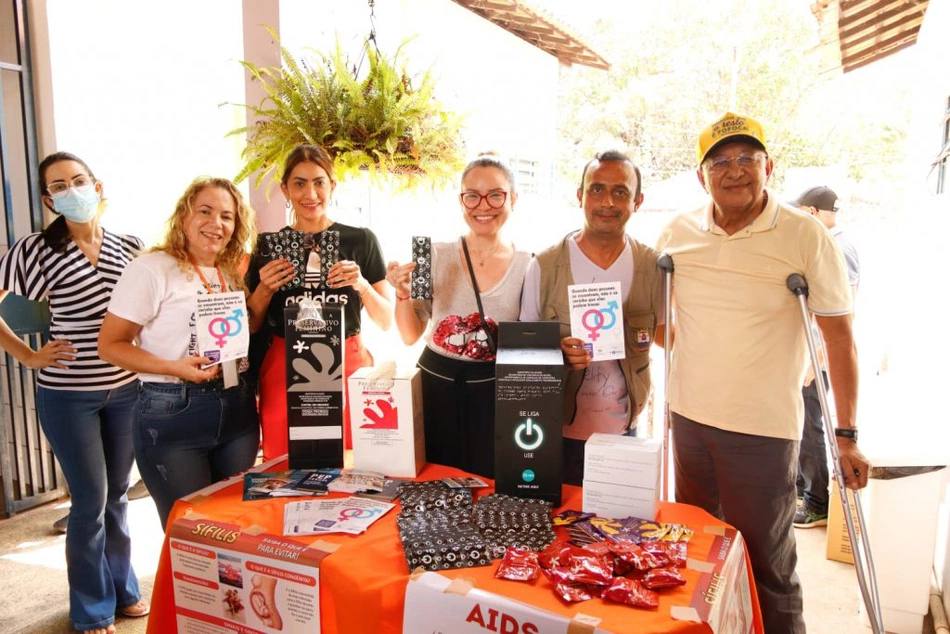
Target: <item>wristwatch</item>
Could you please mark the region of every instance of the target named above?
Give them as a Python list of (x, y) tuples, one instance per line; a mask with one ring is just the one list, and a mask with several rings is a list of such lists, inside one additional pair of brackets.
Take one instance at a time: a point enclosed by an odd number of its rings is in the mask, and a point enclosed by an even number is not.
[(848, 438), (856, 442), (857, 442), (858, 438), (858, 428), (835, 428), (835, 436)]

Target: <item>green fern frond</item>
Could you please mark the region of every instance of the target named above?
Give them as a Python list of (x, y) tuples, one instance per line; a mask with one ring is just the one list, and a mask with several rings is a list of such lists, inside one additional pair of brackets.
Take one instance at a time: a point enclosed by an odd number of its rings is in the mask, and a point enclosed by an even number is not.
[[(367, 62), (365, 75), (356, 77), (338, 40), (329, 55), (312, 50), (314, 57), (298, 59), (280, 45), (281, 68), (263, 68), (247, 61), (239, 62), (264, 89), (265, 96), (258, 105), (242, 105), (253, 114), (254, 123), (229, 131), (226, 136), (247, 135), (247, 144), (242, 154), (245, 163), (235, 179), (240, 181), (256, 173), (255, 186), (268, 179), (278, 182), (280, 169), (287, 154), (299, 143), (323, 145), (333, 160), (337, 178), (341, 181), (360, 172), (368, 172), (371, 180), (394, 180), (398, 188), (411, 188), (425, 180), (437, 185), (452, 180), (462, 167), (461, 116), (443, 108), (435, 97), (435, 82), (429, 72), (410, 78), (402, 55), (409, 38), (401, 43), (390, 58), (380, 54), (367, 41), (363, 53)], [(269, 34), (277, 40), (275, 32), (268, 27)]]

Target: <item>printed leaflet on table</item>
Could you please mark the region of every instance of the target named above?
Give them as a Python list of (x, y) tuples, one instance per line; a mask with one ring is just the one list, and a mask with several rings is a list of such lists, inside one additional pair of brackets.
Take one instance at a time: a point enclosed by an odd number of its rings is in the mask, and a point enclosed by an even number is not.
[(361, 534), (372, 524), (395, 506), (394, 504), (357, 497), (348, 498), (294, 502), (287, 504), (284, 509), (284, 535), (310, 535), (334, 532), (338, 533)]

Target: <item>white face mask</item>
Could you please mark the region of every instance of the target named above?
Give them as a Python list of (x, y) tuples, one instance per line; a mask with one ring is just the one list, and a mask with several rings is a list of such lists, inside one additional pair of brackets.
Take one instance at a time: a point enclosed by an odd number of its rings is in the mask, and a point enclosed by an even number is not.
[(100, 196), (93, 183), (85, 187), (70, 187), (64, 192), (52, 197), (54, 210), (73, 222), (80, 223), (86, 223), (94, 218), (98, 210), (100, 202)]

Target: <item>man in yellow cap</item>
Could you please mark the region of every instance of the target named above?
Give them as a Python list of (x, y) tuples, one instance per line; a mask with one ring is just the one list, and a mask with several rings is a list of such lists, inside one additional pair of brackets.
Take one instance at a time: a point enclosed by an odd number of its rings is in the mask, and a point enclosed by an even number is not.
[(675, 321), (674, 350), (668, 394), (671, 413), (676, 501), (700, 506), (741, 530), (748, 547), (767, 633), (805, 632), (792, 521), (795, 509), (798, 454), (803, 415), (801, 387), (806, 365), (805, 331), (796, 297), (785, 286), (791, 273), (803, 274), (809, 286), (808, 307), (816, 316), (828, 350), (829, 374), (836, 398), (838, 447), (847, 487), (858, 489), (867, 485), (868, 463), (856, 445), (857, 360), (851, 330), (852, 301), (844, 260), (831, 235), (808, 215), (781, 203), (765, 186), (773, 169), (761, 124), (750, 117), (727, 113), (700, 133), (698, 146), (699, 180), (712, 199), (702, 208), (676, 217), (661, 233), (657, 249), (673, 256)]

